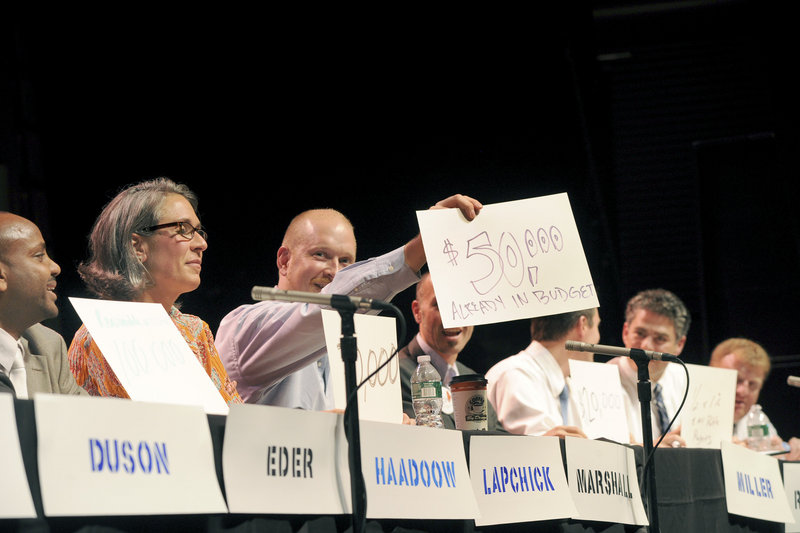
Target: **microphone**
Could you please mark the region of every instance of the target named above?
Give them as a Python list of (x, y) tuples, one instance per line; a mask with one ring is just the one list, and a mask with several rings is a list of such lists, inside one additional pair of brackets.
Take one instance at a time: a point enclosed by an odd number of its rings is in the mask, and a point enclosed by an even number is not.
[(392, 309), (392, 305), (384, 301), (368, 298), (362, 298), (343, 295), (318, 293), (286, 290), (282, 290), (272, 287), (254, 286), (251, 291), (251, 298), (256, 301), (273, 300), (292, 302), (309, 303), (332, 307), (332, 308), (345, 310), (360, 309), (366, 310), (373, 309), (385, 310), (386, 309)]
[(602, 355), (630, 357), (635, 360), (651, 360), (680, 362), (679, 358), (674, 355), (653, 351), (630, 348), (618, 347), (601, 345), (568, 340), (565, 345), (567, 350), (589, 352)]
[(794, 387), (800, 387), (800, 377), (790, 375), (790, 376), (787, 377), (787, 384)]

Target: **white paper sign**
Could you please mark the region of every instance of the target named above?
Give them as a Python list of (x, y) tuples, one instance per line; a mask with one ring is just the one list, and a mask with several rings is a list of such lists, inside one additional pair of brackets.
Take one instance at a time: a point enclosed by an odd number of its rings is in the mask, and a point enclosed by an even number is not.
[(19, 441), (12, 394), (0, 393), (0, 472), (2, 472), (2, 482), (0, 482), (0, 519), (23, 518), (36, 518), (36, 513), (27, 478)]
[(459, 431), (368, 421), (361, 421), (361, 432), (362, 469), (367, 493), (366, 518), (381, 519), (405, 518), (416, 519), (473, 519), (479, 516), (466, 463), (462, 435)]
[(218, 483), (207, 416), (200, 407), (134, 402), (127, 399), (40, 394), (33, 399), (37, 425), (39, 474), (44, 511), (46, 516), (155, 515), (226, 513), (227, 509)]
[(283, 514), (347, 514), (351, 513), (349, 475), (342, 479), (337, 476), (337, 452), (341, 451), (346, 456), (348, 444), (340, 423), (341, 416), (336, 414), (258, 405), (233, 405), (227, 417), (222, 458), (228, 508), (233, 513)]
[(556, 519), (569, 518), (575, 515), (576, 511), (566, 479), (558, 437), (523, 437), (473, 436), (470, 440), (470, 473), (473, 489), (481, 516), (475, 520), (477, 526)]
[(786, 524), (785, 533), (795, 533), (800, 532), (800, 464), (796, 463), (787, 462), (783, 464), (783, 473), (784, 489), (791, 512), (795, 522)]
[(719, 449), (721, 441), (731, 441), (735, 404), (737, 374), (735, 370), (691, 364), (686, 364), (689, 375), (689, 391), (681, 417), (682, 421), (681, 434), (689, 447)]
[(201, 405), (209, 414), (227, 414), (228, 406), (168, 315), (162, 305), (154, 303), (123, 302), (75, 298), (68, 298), (131, 399), (139, 401), (187, 405)]
[[(387, 361), (397, 348), (396, 323), (395, 318), (362, 314), (354, 314), (354, 324), (358, 356), (355, 367), (356, 381), (358, 384)], [(366, 420), (401, 423), (403, 411), (399, 372), (399, 358), (395, 357), (358, 390), (358, 401), (359, 419)], [(322, 315), (334, 389), (334, 406), (338, 409), (345, 409), (347, 402), (347, 391), (345, 379), (345, 369), (341, 354), (341, 317), (337, 311), (322, 309)]]
[(625, 394), (620, 381), (619, 370), (616, 365), (574, 360), (569, 360), (571, 388), (571, 392), (578, 406), (578, 415), (581, 421), (581, 428), (590, 439), (605, 438), (622, 443), (630, 443), (630, 432), (627, 421)]
[(554, 195), (485, 206), (473, 221), (467, 221), (458, 209), (417, 211), (417, 217), (444, 327), (452, 327), (485, 324), (535, 317), (598, 307), (598, 299), (566, 192)]
[(565, 442), (569, 485), (578, 513), (574, 518), (587, 520), (640, 525), (649, 525), (640, 493), (633, 450), (625, 446), (608, 442), (577, 438), (567, 438)]
[(770, 521), (793, 523), (794, 519), (789, 506), (779, 469), (778, 460), (773, 457), (764, 455), (728, 441), (722, 441), (721, 452), (727, 507), (729, 513)]

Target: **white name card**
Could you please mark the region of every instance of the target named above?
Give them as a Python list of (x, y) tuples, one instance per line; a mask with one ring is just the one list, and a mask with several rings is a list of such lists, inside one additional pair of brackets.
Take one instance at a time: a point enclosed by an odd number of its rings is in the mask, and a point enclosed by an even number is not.
[(480, 512), (480, 517), (474, 520), (477, 526), (567, 518), (574, 516), (576, 512), (564, 470), (558, 437), (473, 436), (470, 440), (470, 472), (473, 490)]
[(479, 514), (467, 468), (461, 432), (449, 430), (361, 420), (362, 469), (367, 495), (366, 517), (377, 519), (475, 519)]
[(473, 221), (467, 221), (457, 209), (417, 211), (417, 217), (444, 327), (453, 327), (493, 323), (599, 307), (598, 300), (567, 194), (563, 193), (538, 198), (486, 205)]
[(0, 482), (0, 518), (10, 519), (15, 518), (36, 518), (36, 513), (27, 478), (19, 441), (12, 394), (0, 393), (0, 437), (0, 472), (2, 472), (2, 482)]
[(218, 483), (207, 416), (200, 407), (134, 402), (126, 399), (40, 394), (33, 399), (37, 425), (39, 474), (44, 511), (46, 516), (155, 515), (226, 513), (227, 509)]
[(579, 438), (567, 438), (565, 442), (569, 483), (573, 499), (578, 511), (576, 519), (640, 525), (649, 525), (640, 493), (633, 450), (623, 445)]
[(343, 432), (340, 415), (329, 413), (250, 404), (231, 406), (226, 422), (222, 461), (228, 507), (232, 513), (289, 514), (347, 514), (351, 513), (349, 473), (340, 480), (337, 474), (339, 452), (346, 461), (348, 445)]
[(630, 433), (627, 421), (627, 414), (624, 391), (621, 385), (618, 366), (614, 365), (574, 360), (569, 360), (571, 393), (578, 406), (578, 415), (581, 422), (581, 428), (590, 439), (606, 438), (621, 443), (630, 443)]
[(779, 469), (778, 460), (773, 457), (764, 455), (728, 441), (722, 441), (721, 452), (727, 507), (729, 513), (775, 522), (793, 523), (794, 519), (788, 503)]
[(681, 418), (682, 422), (681, 435), (686, 441), (688, 447), (719, 449), (722, 441), (731, 442), (735, 402), (737, 374), (735, 370), (691, 364), (686, 364), (690, 379), (688, 395)]
[[(396, 325), (395, 318), (362, 314), (355, 314), (353, 318), (357, 348), (357, 360), (355, 366), (356, 382), (359, 384), (388, 360), (397, 348)], [(392, 360), (361, 386), (357, 394), (359, 419), (366, 420), (401, 423), (403, 411), (399, 372), (399, 359), (395, 356)], [(338, 409), (345, 409), (347, 405), (347, 389), (345, 379), (345, 368), (341, 353), (341, 317), (337, 311), (322, 309), (322, 317), (333, 382), (334, 406)]]
[(68, 298), (131, 399), (141, 401), (187, 405), (201, 405), (209, 414), (227, 414), (229, 408), (162, 305), (153, 303), (123, 302), (76, 298)]
[(800, 532), (800, 464), (787, 462), (783, 464), (783, 473), (784, 489), (794, 522), (785, 524), (785, 533), (795, 533)]

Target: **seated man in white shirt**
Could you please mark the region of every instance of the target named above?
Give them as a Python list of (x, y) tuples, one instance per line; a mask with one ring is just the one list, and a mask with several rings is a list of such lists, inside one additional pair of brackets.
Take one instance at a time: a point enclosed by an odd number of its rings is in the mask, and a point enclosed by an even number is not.
[[(747, 416), (752, 406), (757, 403), (761, 389), (768, 376), (771, 366), (770, 358), (766, 351), (760, 344), (745, 338), (730, 338), (720, 343), (713, 351), (708, 365), (712, 367), (731, 369), (737, 371), (737, 380), (734, 411), (733, 441), (745, 444), (748, 436), (747, 425)], [(789, 443), (784, 443), (777, 431), (767, 417), (767, 423), (771, 437), (770, 444), (772, 450), (787, 450), (789, 454), (778, 456), (786, 460), (798, 460), (800, 456), (800, 439), (794, 438), (790, 439)]]
[[(625, 347), (666, 353), (678, 356), (683, 349), (690, 324), (690, 314), (684, 303), (672, 292), (662, 289), (652, 289), (640, 292), (630, 299), (626, 308), (622, 337)], [(685, 392), (687, 382), (684, 371), (680, 364), (653, 360), (648, 363), (649, 377), (651, 384), (651, 425), (654, 444), (658, 441), (679, 408)], [(626, 357), (617, 357), (607, 362), (618, 366), (622, 386), (626, 394), (625, 399), (632, 442), (641, 444), (643, 440), (641, 406), (638, 394), (638, 366), (633, 359)], [(676, 419), (660, 445), (675, 447), (685, 446), (685, 442), (680, 435), (679, 423)]]
[(599, 313), (595, 308), (531, 319), (531, 333), (532, 341), (529, 346), (519, 353), (499, 361), (486, 373), (488, 399), (496, 411), (498, 420), (508, 432), (526, 435), (586, 436), (581, 429), (576, 404), (569, 391), (569, 359), (593, 361), (593, 354), (566, 350), (565, 343), (569, 340), (595, 344), (599, 341)]

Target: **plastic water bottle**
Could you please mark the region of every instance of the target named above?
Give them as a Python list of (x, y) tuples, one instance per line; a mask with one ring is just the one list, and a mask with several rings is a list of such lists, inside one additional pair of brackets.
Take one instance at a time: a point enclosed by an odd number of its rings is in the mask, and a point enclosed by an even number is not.
[(764, 451), (770, 448), (770, 441), (769, 428), (766, 416), (763, 412), (760, 405), (754, 403), (747, 415), (747, 447), (756, 451)]
[(412, 401), (416, 419), (416, 425), (422, 426), (442, 428), (443, 424), (441, 416), (442, 402), (442, 384), (440, 375), (430, 362), (430, 356), (422, 355), (417, 358), (418, 365), (411, 379)]

